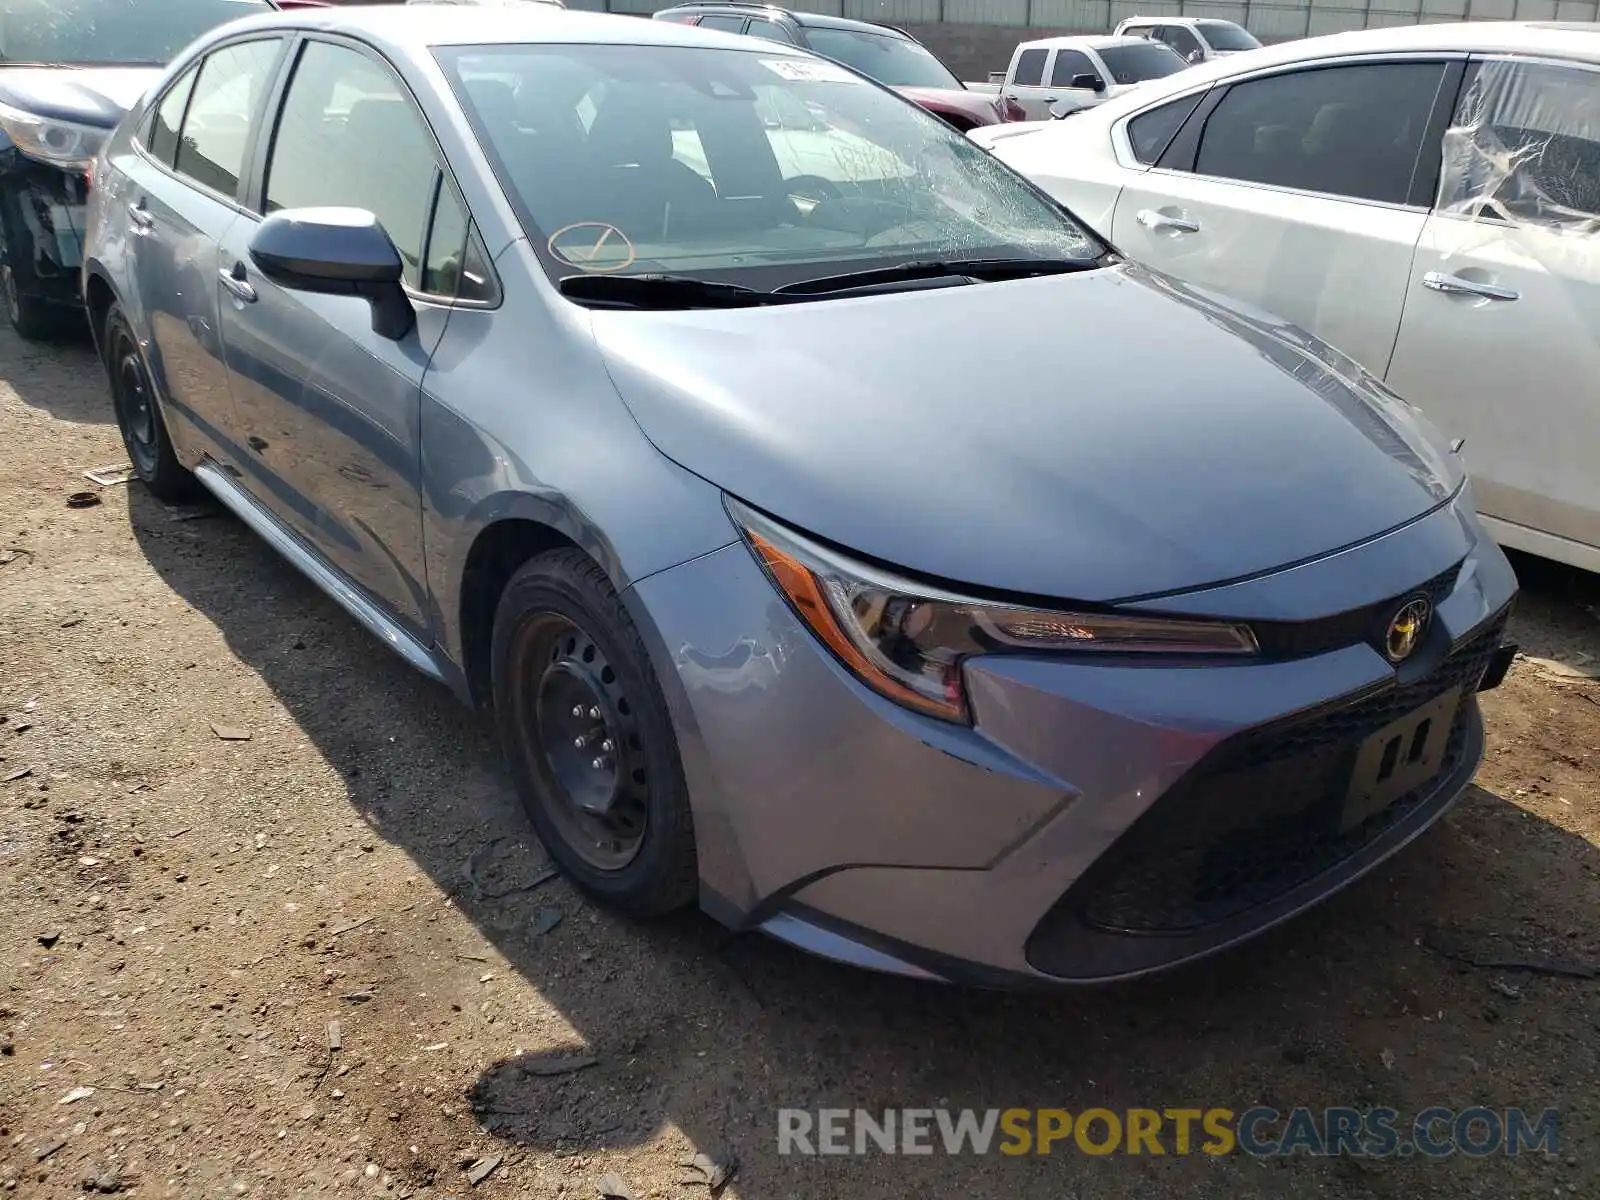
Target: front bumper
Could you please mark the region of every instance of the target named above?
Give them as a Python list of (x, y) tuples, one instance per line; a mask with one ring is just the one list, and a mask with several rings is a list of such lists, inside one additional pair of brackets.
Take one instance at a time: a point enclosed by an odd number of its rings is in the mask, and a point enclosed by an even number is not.
[[(1501, 636), (1516, 584), (1505, 558), (1484, 538), (1465, 498), (1364, 546), (1268, 577), (1163, 602), (1169, 610), (1277, 622), (1283, 658), (1226, 666), (1160, 666), (1011, 657), (971, 660), (965, 670), (975, 725), (961, 729), (904, 711), (857, 684), (799, 625), (741, 544), (640, 582), (628, 597), (657, 661), (679, 736), (694, 809), (705, 909), (736, 928), (759, 928), (820, 954), (880, 970), (998, 986), (1117, 980), (1210, 954), (1286, 919), (1359, 877), (1434, 822), (1468, 784), (1483, 750), (1475, 690), (1504, 671)], [(1362, 740), (1453, 687), (1462, 691), (1437, 772), (1351, 829), (1340, 831), (1339, 811)], [(1410, 594), (1422, 578), (1434, 581), (1435, 616), (1428, 641), (1398, 670), (1365, 642), (1338, 638), (1361, 625), (1347, 615)]]
[(81, 275), (87, 208), (86, 182), (82, 177), (28, 158), (13, 148), (0, 149), (0, 253), (11, 267), (20, 293), (54, 304), (77, 306), (82, 304)]

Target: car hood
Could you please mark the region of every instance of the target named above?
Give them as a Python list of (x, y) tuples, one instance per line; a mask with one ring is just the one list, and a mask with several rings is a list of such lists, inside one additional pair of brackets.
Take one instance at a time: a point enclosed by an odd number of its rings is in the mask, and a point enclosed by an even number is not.
[(592, 313), (592, 328), (620, 394), (655, 447), (679, 464), (786, 523), (867, 557), (942, 581), (1032, 596), (1104, 602), (1200, 588), (1321, 556), (1400, 526), (1445, 502), (1462, 481), (1456, 461), (1418, 414), (1307, 334), (1143, 268), (1126, 265), (1086, 273), (754, 309)]
[(161, 68), (131, 67), (0, 67), (0, 102), (36, 115), (103, 128), (112, 128), (161, 74)]
[(901, 95), (924, 107), (958, 111), (978, 120), (993, 124), (1001, 119), (997, 94), (988, 94), (962, 89), (945, 89), (914, 87), (901, 87), (893, 89)]

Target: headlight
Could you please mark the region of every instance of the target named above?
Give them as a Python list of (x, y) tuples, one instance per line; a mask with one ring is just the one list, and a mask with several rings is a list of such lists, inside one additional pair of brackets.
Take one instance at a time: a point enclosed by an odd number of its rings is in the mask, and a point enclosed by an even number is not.
[(0, 127), (24, 155), (67, 169), (87, 170), (110, 135), (108, 130), (40, 116), (0, 103)]
[(767, 575), (806, 625), (860, 681), (895, 702), (946, 720), (962, 722), (970, 719), (961, 676), (961, 661), (973, 655), (1016, 653), (1098, 653), (1229, 656), (1255, 654), (1258, 645), (1248, 627), (1215, 622), (1034, 609), (974, 599), (913, 583), (853, 560), (783, 527), (729, 498), (729, 511)]

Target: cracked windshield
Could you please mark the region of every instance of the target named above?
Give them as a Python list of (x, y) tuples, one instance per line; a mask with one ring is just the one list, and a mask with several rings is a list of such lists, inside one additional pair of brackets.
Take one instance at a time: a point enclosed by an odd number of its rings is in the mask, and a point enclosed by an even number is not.
[(837, 64), (761, 51), (570, 44), (446, 52), (445, 65), (475, 118), (532, 240), (551, 275), (665, 273), (765, 290), (826, 274), (945, 259), (1094, 260), (1105, 248), (1055, 205), (942, 122)]

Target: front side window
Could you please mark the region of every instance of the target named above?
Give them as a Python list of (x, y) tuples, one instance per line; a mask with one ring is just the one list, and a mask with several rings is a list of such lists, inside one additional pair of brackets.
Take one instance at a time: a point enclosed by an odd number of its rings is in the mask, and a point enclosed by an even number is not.
[[(833, 63), (781, 54), (752, 41), (752, 50), (579, 44), (451, 48), (437, 51), (545, 268), (556, 280), (579, 273), (679, 273), (760, 288), (912, 260), (987, 257), (1097, 260), (1105, 249), (1092, 235), (976, 145), (927, 113)], [(521, 109), (514, 115), (492, 113), (474, 103), (474, 78), (516, 76)]]
[(1600, 73), (1575, 67), (1498, 60), (1482, 63), (1462, 95), (1445, 139), (1438, 207), (1443, 211), (1479, 215), (1589, 233), (1600, 214)]
[(188, 106), (174, 160), (175, 170), (229, 198), (237, 191), (253, 116), (280, 54), (283, 40), (272, 37), (226, 46), (209, 54), (201, 66)]
[(1221, 52), (1243, 51), (1258, 48), (1262, 45), (1254, 36), (1240, 26), (1225, 22), (1200, 24), (1197, 28), (1204, 39), (1214, 50)]
[(1427, 126), (1444, 70), (1442, 63), (1379, 63), (1295, 71), (1243, 82), (1231, 87), (1207, 120), (1199, 146), (1195, 170), (1201, 174), (1395, 204), (1406, 203)]
[(1084, 75), (1098, 77), (1099, 73), (1089, 58), (1080, 51), (1069, 49), (1058, 49), (1051, 70), (1051, 87), (1073, 87), (1077, 76)]
[(1015, 86), (1041, 86), (1048, 54), (1047, 50), (1041, 48), (1025, 50), (1018, 57), (1012, 81)]
[(478, 302), (493, 301), (495, 294), (494, 284), (481, 243), (472, 228), (465, 206), (449, 182), (441, 179), (430, 230), (421, 286), (421, 291), (435, 296)]
[(808, 44), (814, 52), (842, 63), (887, 86), (947, 89), (960, 89), (963, 85), (936, 57), (917, 42), (890, 34), (831, 28), (808, 28), (807, 33)]
[(1107, 47), (1098, 51), (1115, 84), (1126, 85), (1165, 77), (1185, 69), (1189, 65), (1165, 44), (1152, 41), (1139, 45), (1127, 45)]
[(145, 145), (153, 156), (169, 167), (174, 165), (183, 120), (198, 72), (198, 67), (192, 67), (169, 88), (154, 112)]
[(165, 65), (198, 36), (233, 19), (273, 11), (267, 0), (5, 0), (0, 5), (0, 64), (95, 65)]
[[(434, 147), (422, 118), (391, 71), (354, 49), (322, 42), (307, 43), (288, 87), (268, 163), (265, 211), (322, 206), (348, 206), (372, 211), (392, 239), (404, 263), (404, 283), (418, 288), (425, 228), (438, 170)], [(511, 85), (499, 81), (509, 94)]]

